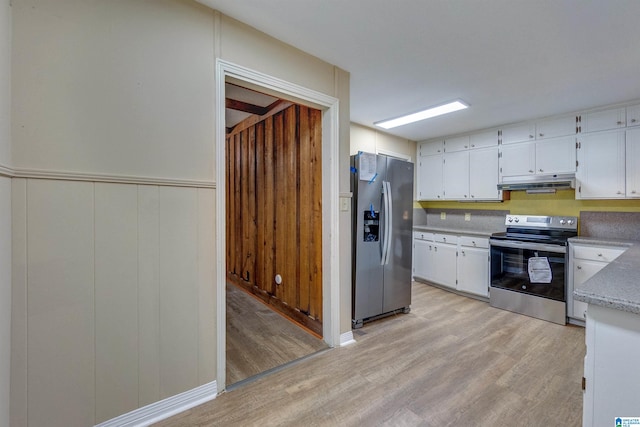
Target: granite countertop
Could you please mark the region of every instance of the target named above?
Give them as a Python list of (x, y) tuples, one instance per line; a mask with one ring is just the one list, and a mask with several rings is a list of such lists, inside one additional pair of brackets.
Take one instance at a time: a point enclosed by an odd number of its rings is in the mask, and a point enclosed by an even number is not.
[(495, 231), (472, 230), (468, 229), (456, 228), (448, 228), (438, 227), (423, 225), (414, 225), (413, 228), (414, 231), (418, 231), (450, 234), (463, 235), (483, 237), (487, 238), (491, 236)]
[(592, 277), (573, 291), (575, 299), (591, 304), (628, 312), (640, 315), (640, 243), (621, 239), (606, 239), (587, 237), (570, 238), (570, 242), (596, 244), (600, 246), (630, 246), (625, 252), (606, 266)]

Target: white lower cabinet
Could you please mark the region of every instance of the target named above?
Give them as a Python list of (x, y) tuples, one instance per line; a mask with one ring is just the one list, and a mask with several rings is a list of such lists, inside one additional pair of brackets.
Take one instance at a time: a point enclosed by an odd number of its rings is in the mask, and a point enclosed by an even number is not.
[(489, 271), (489, 246), (488, 239), (484, 238), (475, 238), (462, 236), (459, 240), (459, 251), (457, 261), (457, 290), (485, 297), (488, 297)]
[(487, 238), (433, 233), (422, 233), (414, 232), (413, 277), (435, 283), (439, 285), (471, 294), (488, 297), (489, 275), (489, 247)]
[(640, 322), (637, 314), (594, 305), (589, 305), (585, 331), (586, 353), (584, 364), (583, 427), (614, 426), (616, 417), (640, 417), (640, 369), (638, 369), (638, 356), (640, 352)]
[(570, 243), (569, 248), (570, 254), (569, 259), (568, 302), (568, 317), (584, 321), (586, 317), (587, 304), (573, 299), (573, 290), (577, 287), (585, 282), (603, 268), (625, 251), (628, 247), (622, 247), (602, 246)]

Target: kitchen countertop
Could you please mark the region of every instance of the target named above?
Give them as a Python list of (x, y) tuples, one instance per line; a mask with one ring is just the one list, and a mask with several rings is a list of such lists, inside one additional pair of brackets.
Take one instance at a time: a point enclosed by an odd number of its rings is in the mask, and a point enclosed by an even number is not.
[(628, 246), (629, 248), (592, 277), (573, 291), (575, 299), (591, 304), (623, 311), (640, 315), (640, 267), (640, 242), (618, 239), (608, 239), (588, 237), (576, 237), (568, 240), (572, 243), (582, 243), (603, 246)]
[(485, 231), (473, 230), (457, 228), (449, 228), (437, 227), (421, 225), (414, 225), (412, 230), (416, 231), (451, 234), (482, 237), (489, 238), (493, 232), (489, 231)]

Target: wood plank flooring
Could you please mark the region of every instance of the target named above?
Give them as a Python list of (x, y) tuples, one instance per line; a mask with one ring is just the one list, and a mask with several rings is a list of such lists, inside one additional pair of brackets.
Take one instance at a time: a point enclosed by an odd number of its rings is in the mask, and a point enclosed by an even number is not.
[(328, 347), (324, 341), (304, 330), (232, 284), (227, 284), (227, 317), (226, 354), (227, 358), (226, 375), (228, 384), (233, 384), (274, 368), (309, 355)]
[(157, 426), (290, 426), (303, 424), (307, 426), (485, 426), (507, 425), (528, 426), (580, 426), (582, 410), (581, 378), (585, 349), (583, 328), (559, 325), (493, 308), (487, 304), (420, 283), (414, 283), (412, 309), (409, 314), (401, 314), (369, 323), (354, 333), (357, 342), (349, 346), (329, 350), (219, 396), (214, 400), (162, 422)]

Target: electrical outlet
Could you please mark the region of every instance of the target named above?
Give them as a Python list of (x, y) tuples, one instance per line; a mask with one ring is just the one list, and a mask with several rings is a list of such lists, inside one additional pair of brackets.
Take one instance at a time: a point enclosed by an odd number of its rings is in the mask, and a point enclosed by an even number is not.
[(446, 212), (441, 212), (440, 217), (441, 220), (446, 220)]
[(469, 213), (465, 213), (464, 218), (465, 221), (471, 221), (471, 214)]

